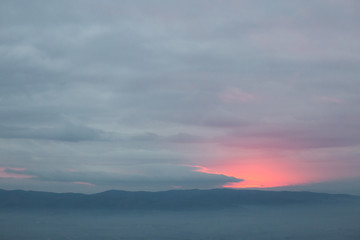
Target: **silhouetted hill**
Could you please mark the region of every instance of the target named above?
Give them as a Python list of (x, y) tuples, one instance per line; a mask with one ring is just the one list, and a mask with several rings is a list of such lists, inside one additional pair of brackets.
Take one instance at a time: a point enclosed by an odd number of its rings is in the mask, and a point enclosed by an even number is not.
[(210, 209), (234, 207), (244, 205), (280, 205), (297, 204), (320, 203), (330, 203), (342, 201), (360, 201), (359, 197), (350, 195), (304, 192), (279, 192), (252, 190), (215, 189), (211, 190), (175, 190), (156, 192), (151, 192), (139, 191), (135, 192), (112, 190), (96, 194), (62, 193), (56, 193), (15, 190), (11, 191), (5, 190), (0, 190), (0, 208), (5, 209), (90, 209), (107, 209), (126, 210), (155, 209), (172, 210), (195, 209)]

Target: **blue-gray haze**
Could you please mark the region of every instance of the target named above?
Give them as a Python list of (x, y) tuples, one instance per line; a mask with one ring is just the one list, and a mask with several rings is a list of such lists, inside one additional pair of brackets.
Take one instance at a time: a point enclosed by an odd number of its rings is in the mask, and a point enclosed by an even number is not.
[(234, 209), (207, 211), (138, 211), (118, 213), (102, 211), (22, 211), (14, 212), (4, 211), (0, 212), (0, 240), (7, 240), (96, 240), (100, 239), (105, 240), (169, 240), (173, 239), (184, 240), (243, 240), (247, 239), (266, 240), (298, 240), (302, 239), (313, 240), (360, 240), (360, 205), (330, 205), (283, 206), (271, 207), (262, 206), (243, 207)]

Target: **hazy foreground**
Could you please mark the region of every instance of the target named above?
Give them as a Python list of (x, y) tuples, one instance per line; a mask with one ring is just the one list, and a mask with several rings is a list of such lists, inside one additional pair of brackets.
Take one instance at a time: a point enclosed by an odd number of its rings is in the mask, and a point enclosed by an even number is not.
[(354, 203), (348, 204), (336, 203), (332, 204), (293, 205), (283, 206), (247, 206), (236, 208), (219, 210), (167, 211), (149, 211), (113, 212), (102, 210), (71, 211), (67, 210), (41, 210), (36, 211), (26, 210), (0, 210), (0, 240), (22, 240), (77, 239), (82, 240), (103, 239), (152, 239), (156, 240), (167, 239), (227, 239), (231, 240), (242, 239), (312, 239), (343, 240), (350, 239), (356, 240), (360, 239), (360, 206)]

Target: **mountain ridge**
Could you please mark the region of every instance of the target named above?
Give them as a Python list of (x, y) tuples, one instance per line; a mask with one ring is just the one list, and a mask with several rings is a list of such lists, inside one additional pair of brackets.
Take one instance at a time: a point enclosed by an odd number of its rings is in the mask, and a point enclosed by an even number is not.
[(332, 203), (342, 201), (360, 201), (360, 197), (352, 195), (307, 192), (283, 191), (239, 190), (231, 189), (217, 189), (201, 190), (197, 189), (181, 190), (171, 190), (155, 192), (137, 191), (110, 190), (103, 192), (93, 194), (73, 193), (59, 193), (35, 191), (15, 190), (6, 190), (0, 189), (0, 209), (101, 209), (124, 210), (147, 210), (151, 209), (162, 210), (206, 209), (226, 208), (237, 207), (247, 205), (282, 205), (297, 204), (320, 203)]

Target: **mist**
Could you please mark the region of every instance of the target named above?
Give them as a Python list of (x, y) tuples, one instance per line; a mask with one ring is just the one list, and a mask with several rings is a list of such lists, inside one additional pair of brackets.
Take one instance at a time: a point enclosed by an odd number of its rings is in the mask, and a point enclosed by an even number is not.
[(34, 239), (41, 240), (75, 239), (79, 240), (112, 239), (130, 239), (134, 240), (147, 239), (161, 240), (170, 239), (219, 239), (223, 240), (248, 239), (266, 240), (271, 239), (341, 239), (358, 240), (360, 236), (360, 205), (355, 203), (336, 203), (332, 204), (307, 204), (272, 206), (246, 206), (217, 210), (167, 211), (156, 210), (138, 211), (123, 211), (115, 212), (103, 210), (62, 210), (28, 210), (24, 211), (14, 210), (0, 210), (0, 239), (5, 240), (21, 239), (26, 240)]

